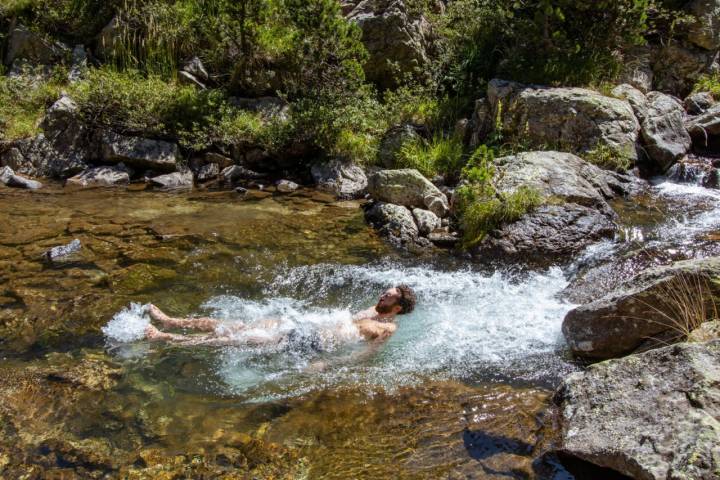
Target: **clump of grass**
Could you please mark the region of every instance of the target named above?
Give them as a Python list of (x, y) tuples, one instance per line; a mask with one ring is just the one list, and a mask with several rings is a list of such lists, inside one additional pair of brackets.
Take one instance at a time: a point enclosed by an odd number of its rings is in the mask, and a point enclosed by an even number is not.
[(397, 165), (401, 168), (414, 168), (428, 178), (440, 174), (450, 178), (459, 174), (465, 160), (462, 141), (455, 136), (436, 135), (429, 141), (419, 138), (415, 138), (402, 145), (397, 158)]
[(642, 302), (660, 317), (657, 323), (669, 329), (670, 332), (675, 334), (677, 340), (686, 339), (705, 322), (720, 319), (718, 300), (711, 285), (719, 283), (717, 279), (712, 279), (707, 275), (701, 272), (683, 272), (671, 280), (660, 285), (656, 297), (658, 302)]
[(696, 83), (693, 90), (695, 92), (709, 92), (716, 100), (720, 100), (720, 73), (713, 73), (715, 74), (701, 76)]
[(587, 152), (583, 155), (585, 160), (601, 168), (620, 172), (624, 172), (628, 170), (632, 167), (632, 162), (628, 156), (622, 154), (608, 145), (604, 144), (599, 144), (592, 150)]
[(10, 78), (0, 75), (0, 140), (13, 140), (30, 137), (39, 133), (39, 125), (46, 108), (58, 99), (62, 85), (62, 71), (47, 78), (27, 71), (25, 75)]
[(463, 233), (463, 244), (465, 248), (470, 248), (483, 240), (488, 233), (506, 224), (516, 221), (542, 204), (543, 200), (539, 192), (527, 186), (523, 186), (511, 192), (500, 192), (495, 185), (496, 170), (494, 165), (495, 151), (483, 144), (473, 153), (463, 171), (463, 179), (465, 183), (456, 191), (456, 214), (458, 215)]

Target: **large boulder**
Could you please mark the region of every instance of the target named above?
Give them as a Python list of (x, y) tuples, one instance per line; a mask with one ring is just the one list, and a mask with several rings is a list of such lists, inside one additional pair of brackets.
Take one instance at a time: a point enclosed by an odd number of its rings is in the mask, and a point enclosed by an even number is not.
[(121, 162), (131, 167), (164, 172), (173, 172), (177, 167), (177, 162), (179, 155), (178, 146), (173, 143), (157, 140), (119, 135), (113, 132), (107, 131), (101, 136), (102, 159), (108, 163), (116, 164)]
[(607, 467), (637, 480), (665, 480), (682, 479), (705, 480), (717, 479), (720, 471), (720, 341), (716, 340), (707, 343), (681, 344), (594, 365), (584, 371), (570, 375), (556, 393), (561, 431), (559, 450), (563, 453), (602, 467)]
[(193, 186), (193, 176), (192, 171), (187, 170), (170, 173), (154, 177), (150, 179), (151, 185), (157, 188), (165, 190), (178, 190), (191, 189)]
[(650, 92), (647, 96), (648, 109), (643, 121), (641, 130), (644, 149), (648, 155), (664, 172), (677, 161), (683, 158), (690, 149), (692, 142), (684, 124), (685, 116), (683, 105), (676, 99), (668, 95), (658, 92)]
[(647, 116), (648, 112), (648, 100), (644, 92), (629, 84), (621, 84), (614, 88), (611, 93), (615, 97), (628, 102), (631, 106), (637, 118), (641, 122), (643, 122)]
[(691, 24), (687, 36), (688, 40), (697, 46), (707, 50), (716, 50), (720, 48), (720, 0), (692, 0), (687, 7), (691, 14), (696, 18)]
[(391, 204), (382, 202), (376, 202), (365, 213), (367, 221), (377, 229), (381, 235), (388, 239), (390, 243), (398, 247), (409, 247), (414, 245), (418, 239), (419, 235), (419, 231), (412, 214), (410, 210), (404, 206)]
[(505, 225), (485, 237), (478, 247), (479, 252), (487, 254), (491, 252), (509, 256), (519, 256), (526, 260), (541, 260), (569, 255), (601, 239), (612, 237), (617, 230), (614, 212), (606, 200), (621, 195), (630, 195), (639, 190), (639, 182), (628, 176), (601, 169), (572, 154), (552, 151), (548, 152), (527, 152), (497, 159), (496, 186), (501, 193), (509, 194), (521, 187), (528, 187), (538, 193), (543, 205), (513, 223)]
[(358, 166), (338, 159), (316, 164), (311, 167), (311, 174), (319, 189), (333, 194), (342, 199), (355, 199), (364, 196), (367, 190), (368, 182), (367, 178), (363, 169)]
[(582, 357), (597, 359), (607, 359), (624, 355), (642, 347), (651, 346), (658, 339), (665, 340), (681, 338), (691, 319), (688, 312), (698, 312), (697, 315), (713, 316), (712, 296), (720, 294), (720, 286), (712, 280), (720, 276), (720, 256), (706, 259), (677, 262), (671, 265), (649, 269), (620, 285), (613, 291), (591, 302), (573, 309), (565, 317), (562, 328), (563, 333), (573, 353)]
[(601, 146), (608, 146), (619, 155), (632, 160), (637, 160), (636, 144), (640, 126), (629, 103), (621, 99), (605, 96), (595, 91), (578, 88), (553, 88), (521, 84), (495, 79), (489, 83), (487, 97), (491, 118), (497, 119), (503, 134), (527, 143), (533, 148), (545, 149), (552, 148), (578, 153), (591, 151)]
[(362, 31), (362, 40), (370, 56), (364, 67), (367, 79), (384, 89), (396, 87), (402, 76), (407, 74), (417, 77), (424, 74), (430, 62), (429, 53), (432, 44), (430, 23), (421, 15), (415, 15), (410, 12), (404, 0), (362, 0), (347, 16), (348, 20), (357, 24)]
[(410, 207), (425, 208), (431, 211), (441, 218), (445, 217), (449, 212), (447, 197), (434, 185), (415, 169), (401, 169), (397, 170), (382, 170), (374, 174), (369, 178), (368, 189), (371, 195), (375, 200)]

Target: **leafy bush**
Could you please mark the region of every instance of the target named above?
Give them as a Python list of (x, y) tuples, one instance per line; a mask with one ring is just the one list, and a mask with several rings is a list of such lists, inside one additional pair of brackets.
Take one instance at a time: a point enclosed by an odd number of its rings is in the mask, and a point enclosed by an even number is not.
[(466, 248), (470, 248), (483, 240), (488, 233), (498, 228), (504, 224), (516, 221), (526, 214), (539, 206), (542, 202), (542, 198), (538, 192), (528, 187), (521, 187), (509, 193), (505, 193), (498, 191), (494, 184), (494, 180), (496, 172), (494, 165), (494, 150), (483, 145), (474, 152), (463, 171), (464, 184), (457, 189), (455, 209), (463, 232), (463, 243)]
[(72, 92), (87, 122), (96, 126), (110, 128), (116, 131), (160, 137), (178, 138), (183, 146), (198, 150), (206, 147), (213, 142), (232, 143), (246, 142), (271, 147), (280, 140), (284, 125), (270, 121), (262, 120), (258, 114), (231, 107), (222, 91), (216, 90), (199, 91), (193, 87), (163, 80), (160, 76), (146, 75), (136, 71), (117, 72), (111, 68), (90, 70), (86, 79), (74, 86)]
[(701, 76), (695, 85), (693, 91), (696, 92), (709, 92), (716, 100), (720, 100), (720, 74), (716, 73), (710, 75), (705, 75)]
[(422, 139), (414, 139), (407, 142), (401, 147), (397, 160), (398, 168), (414, 168), (428, 178), (440, 174), (450, 178), (456, 177), (462, 168), (465, 159), (462, 140), (454, 136), (445, 136), (437, 134), (428, 142)]
[(59, 96), (62, 85), (60, 79), (65, 72), (61, 71), (47, 80), (39, 75), (35, 75), (28, 71), (26, 75), (15, 77), (0, 76), (0, 140), (12, 140), (34, 136), (38, 131), (39, 124), (47, 107), (51, 105)]

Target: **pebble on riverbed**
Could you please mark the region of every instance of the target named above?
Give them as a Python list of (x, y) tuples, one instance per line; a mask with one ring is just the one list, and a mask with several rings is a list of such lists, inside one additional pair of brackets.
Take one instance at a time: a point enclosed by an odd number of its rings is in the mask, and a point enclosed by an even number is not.
[(79, 239), (75, 239), (67, 245), (53, 247), (42, 255), (44, 259), (49, 262), (56, 262), (62, 260), (71, 255), (79, 252), (82, 247), (81, 243)]

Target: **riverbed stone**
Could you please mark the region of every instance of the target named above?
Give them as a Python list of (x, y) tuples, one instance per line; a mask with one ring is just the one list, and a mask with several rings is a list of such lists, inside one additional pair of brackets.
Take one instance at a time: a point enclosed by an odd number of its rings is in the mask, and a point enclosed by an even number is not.
[(595, 359), (606, 359), (625, 355), (658, 338), (683, 338), (686, 318), (682, 313), (685, 307), (678, 297), (684, 295), (704, 306), (706, 315), (712, 315), (713, 309), (710, 304), (712, 296), (720, 294), (720, 286), (712, 280), (720, 276), (720, 256), (704, 259), (688, 260), (646, 270), (622, 284), (604, 296), (570, 311), (563, 321), (562, 331), (573, 353), (578, 356)]
[(487, 96), (492, 118), (498, 118), (503, 133), (510, 137), (519, 139), (538, 149), (558, 149), (575, 153), (592, 151), (600, 146), (607, 146), (618, 154), (632, 160), (637, 160), (636, 142), (641, 128), (629, 102), (620, 99), (606, 96), (594, 91), (580, 88), (555, 88), (517, 83), (495, 79), (489, 82)]
[(368, 190), (374, 199), (380, 201), (412, 208), (426, 208), (441, 218), (445, 217), (450, 212), (447, 197), (434, 185), (415, 169), (400, 169), (396, 170), (382, 170), (369, 177)]
[(69, 243), (65, 245), (57, 246), (50, 249), (43, 254), (43, 258), (50, 262), (54, 262), (59, 261), (80, 251), (82, 247), (82, 245), (79, 239), (75, 239)]
[(701, 148), (706, 148), (715, 144), (720, 137), (720, 104), (717, 104), (702, 114), (688, 120), (686, 127), (692, 138), (694, 146)]
[(162, 172), (171, 172), (176, 169), (179, 155), (178, 145), (166, 141), (121, 135), (107, 130), (101, 138), (102, 159), (109, 163), (123, 163), (131, 167), (150, 169)]
[(689, 115), (699, 115), (704, 113), (717, 103), (711, 93), (707, 92), (695, 92), (686, 97), (684, 101), (684, 107)]
[(41, 183), (37, 181), (29, 179), (17, 174), (9, 167), (5, 166), (0, 169), (0, 182), (9, 187), (20, 188), (32, 190), (36, 190), (42, 187)]
[(256, 180), (265, 178), (265, 175), (246, 168), (239, 165), (233, 165), (222, 170), (220, 174), (222, 180), (229, 183), (233, 183), (242, 180)]
[(431, 211), (415, 208), (412, 212), (421, 235), (426, 236), (437, 229), (441, 228), (441, 219)]
[(188, 170), (184, 170), (153, 177), (149, 180), (153, 186), (161, 189), (170, 190), (191, 189), (193, 186), (193, 177), (192, 172)]
[(208, 163), (208, 164), (201, 166), (198, 170), (196, 175), (198, 182), (205, 182), (217, 179), (220, 173), (220, 166), (216, 163)]
[(105, 187), (127, 185), (130, 181), (130, 174), (122, 163), (117, 166), (103, 166), (91, 168), (73, 177), (69, 178), (66, 182), (66, 186), (91, 187)]
[(720, 340), (705, 343), (685, 343), (594, 365), (585, 371), (572, 374), (564, 381), (556, 394), (561, 429), (560, 452), (597, 465), (609, 468), (635, 479), (650, 480), (686, 479), (706, 480), (716, 479), (720, 470)]
[(414, 244), (417, 240), (419, 235), (419, 229), (415, 222), (413, 215), (409, 209), (403, 206), (382, 202), (377, 202), (366, 211), (366, 220), (377, 229), (381, 235), (385, 237), (394, 245), (400, 247), (407, 247)]
[(349, 162), (337, 159), (326, 162), (314, 164), (311, 168), (311, 174), (319, 189), (333, 194), (342, 199), (355, 199), (364, 196), (367, 191), (368, 181), (367, 177), (362, 168)]
[(685, 156), (691, 147), (691, 139), (685, 127), (684, 122), (685, 113), (682, 104), (676, 99), (668, 95), (658, 92), (650, 92), (647, 96), (648, 109), (641, 130), (644, 149), (648, 155), (664, 172), (677, 161)]
[(277, 191), (281, 193), (291, 193), (295, 191), (299, 188), (298, 184), (289, 180), (279, 180), (276, 184)]

